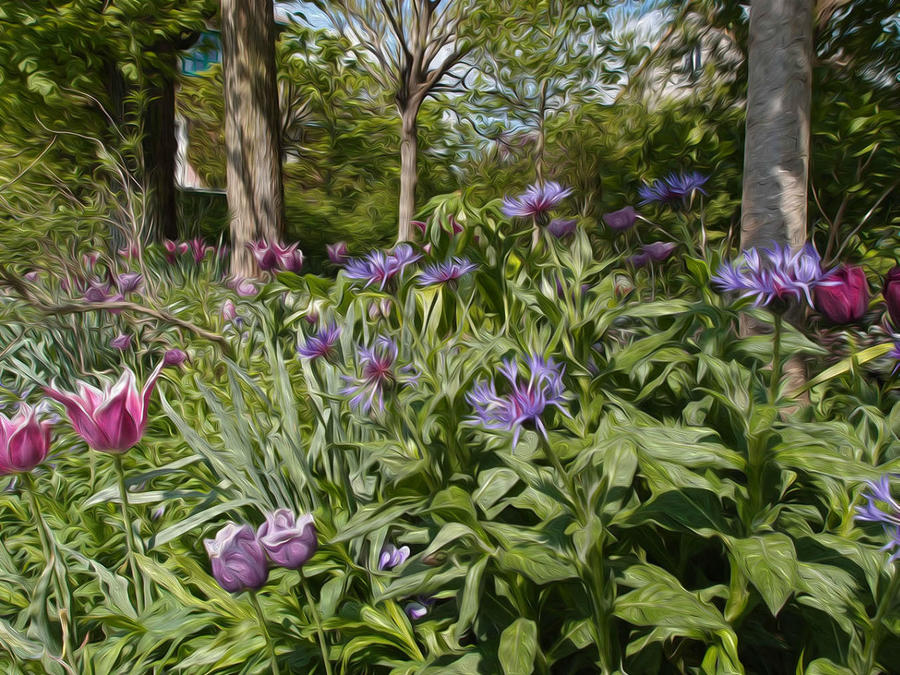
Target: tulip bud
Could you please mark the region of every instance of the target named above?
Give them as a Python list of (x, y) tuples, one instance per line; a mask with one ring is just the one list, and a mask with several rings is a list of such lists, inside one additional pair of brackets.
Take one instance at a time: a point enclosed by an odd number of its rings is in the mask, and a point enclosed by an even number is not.
[(632, 206), (627, 206), (622, 209), (602, 215), (603, 222), (612, 230), (617, 231), (622, 231), (630, 229), (635, 223), (637, 218), (637, 214), (635, 210)]
[(886, 304), (891, 321), (895, 327), (900, 328), (900, 267), (894, 267), (888, 273), (883, 287), (882, 294)]
[(188, 356), (186, 352), (180, 349), (170, 349), (172, 350), (167, 350), (164, 356), (164, 366), (179, 366), (187, 360)]
[(348, 248), (346, 243), (342, 241), (328, 245), (326, 247), (328, 257), (331, 262), (336, 265), (341, 265), (345, 263), (348, 257)]
[(44, 461), (49, 451), (51, 423), (47, 421), (39, 422), (36, 418), (34, 409), (23, 403), (15, 417), (11, 420), (0, 414), (0, 474), (28, 472)]
[(257, 538), (268, 556), (275, 564), (288, 569), (299, 569), (312, 557), (318, 547), (317, 534), (312, 514), (303, 515), (296, 522), (293, 512), (287, 509), (279, 509), (267, 515), (266, 520), (258, 529)]
[(110, 341), (110, 345), (116, 349), (123, 351), (127, 350), (130, 346), (131, 342), (131, 334), (120, 334), (114, 338)]
[(223, 589), (233, 593), (245, 590), (256, 590), (263, 586), (268, 578), (268, 570), (264, 551), (251, 525), (240, 525), (230, 522), (219, 531), (214, 539), (204, 539), (204, 545), (210, 559), (213, 576)]
[(861, 267), (841, 265), (825, 280), (830, 283), (817, 286), (814, 292), (815, 308), (835, 324), (845, 324), (860, 320), (867, 310), (870, 295), (865, 273)]
[(379, 557), (378, 569), (382, 571), (393, 568), (401, 564), (407, 560), (410, 554), (410, 550), (408, 546), (402, 546), (399, 549), (392, 544), (388, 543), (384, 547)]
[(117, 283), (120, 293), (126, 293), (133, 292), (139, 288), (143, 280), (142, 274), (136, 273), (125, 273), (118, 276)]
[(237, 316), (237, 312), (236, 307), (233, 301), (228, 299), (223, 303), (222, 310), (222, 317), (225, 322), (230, 322), (235, 320)]

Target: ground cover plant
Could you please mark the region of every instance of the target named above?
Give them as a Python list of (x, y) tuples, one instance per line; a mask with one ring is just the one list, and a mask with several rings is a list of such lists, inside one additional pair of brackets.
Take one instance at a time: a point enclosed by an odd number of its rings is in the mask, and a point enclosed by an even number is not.
[[(8, 667), (23, 672), (486, 672), (874, 673), (889, 670), (898, 655), (896, 594), (899, 508), (892, 491), (898, 467), (893, 342), (879, 324), (899, 312), (891, 275), (882, 300), (873, 301), (860, 268), (825, 269), (813, 248), (732, 251), (704, 225), (705, 176), (685, 171), (645, 185), (642, 206), (623, 205), (592, 232), (566, 216), (571, 190), (550, 183), (473, 208), (454, 197), (434, 202), (414, 241), (352, 259), (339, 242), (329, 249), (336, 277), (303, 275), (298, 248), (259, 240), (252, 249), (267, 278), (257, 283), (224, 279), (218, 249), (200, 240), (83, 258), (60, 271), (19, 271), (3, 297), (3, 397), (15, 414), (2, 422), (1, 465), (9, 476), (2, 500), (3, 643)], [(833, 323), (866, 322), (849, 357), (810, 317)], [(788, 364), (803, 359), (812, 373), (801, 390), (791, 383)], [(740, 338), (742, 317), (775, 329)]]

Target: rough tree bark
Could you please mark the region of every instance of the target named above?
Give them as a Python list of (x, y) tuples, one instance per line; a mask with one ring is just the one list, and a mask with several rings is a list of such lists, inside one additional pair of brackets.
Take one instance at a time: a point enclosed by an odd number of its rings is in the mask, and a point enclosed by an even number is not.
[(283, 189), (280, 156), (280, 124), (274, 48), (276, 34), (272, 0), (221, 0), (224, 89), (225, 93), (225, 136), (227, 163), (227, 197), (231, 220), (231, 273), (237, 277), (256, 276), (259, 272), (247, 244), (256, 239), (278, 240), (282, 237), (284, 216)]
[(418, 176), (417, 171), (418, 144), (417, 131), (417, 117), (421, 102), (413, 101), (398, 105), (401, 118), (401, 134), (400, 151), (401, 167), (398, 223), (398, 241), (405, 241), (412, 238), (412, 221), (415, 215), (415, 194)]
[(775, 243), (799, 247), (806, 241), (808, 165), (809, 161), (813, 18), (813, 0), (753, 0), (750, 15), (748, 66), (749, 73), (742, 199), (741, 244), (743, 248), (771, 245)]
[(149, 102), (144, 115), (144, 130), (143, 147), (145, 206), (150, 237), (154, 239), (166, 238), (173, 239), (178, 238), (175, 178), (177, 143), (175, 133), (175, 87), (174, 76), (176, 60), (173, 44), (167, 43), (157, 48), (157, 52), (164, 63), (164, 67), (153, 74), (154, 82), (149, 88)]

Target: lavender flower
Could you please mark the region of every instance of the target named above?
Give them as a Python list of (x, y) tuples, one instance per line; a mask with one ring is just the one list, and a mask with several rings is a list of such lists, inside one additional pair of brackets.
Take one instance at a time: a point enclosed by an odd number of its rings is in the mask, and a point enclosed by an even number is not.
[(603, 214), (602, 218), (605, 224), (611, 229), (615, 231), (624, 231), (633, 227), (637, 219), (637, 211), (631, 206), (627, 206), (619, 210)]
[(396, 367), (398, 352), (397, 344), (389, 337), (379, 336), (372, 348), (358, 346), (358, 355), (361, 378), (343, 377), (348, 384), (341, 393), (353, 396), (348, 403), (362, 413), (367, 415), (374, 407), (379, 413), (384, 411), (384, 398), (385, 392), (392, 389), (398, 381), (412, 385), (417, 379), (410, 366)]
[[(890, 536), (890, 541), (880, 550), (896, 549), (891, 556), (890, 562), (900, 558), (900, 504), (891, 494), (889, 475), (884, 475), (876, 482), (870, 481), (866, 482), (870, 492), (863, 494), (867, 501), (867, 505), (857, 507), (856, 519), (861, 521), (878, 522), (883, 525), (886, 533)], [(887, 509), (883, 509), (879, 504), (885, 505)]]
[(643, 184), (638, 191), (642, 201), (638, 205), (643, 205), (654, 202), (665, 204), (676, 204), (693, 196), (694, 192), (706, 193), (702, 188), (709, 178), (697, 172), (689, 174), (669, 174), (666, 178), (656, 181), (652, 184)]
[(238, 316), (236, 307), (234, 303), (231, 299), (227, 299), (223, 304), (221, 312), (223, 320), (227, 323), (235, 321)]
[(415, 253), (410, 244), (399, 244), (391, 252), (379, 251), (373, 251), (361, 259), (352, 259), (347, 262), (344, 271), (345, 275), (351, 279), (365, 281), (364, 287), (377, 284), (382, 291), (394, 278), (402, 275), (407, 266), (420, 259), (421, 255)]
[(251, 250), (259, 268), (263, 271), (270, 271), (276, 268), (279, 263), (279, 254), (280, 248), (264, 240), (247, 243), (247, 247)]
[(421, 287), (455, 282), (465, 274), (478, 267), (468, 260), (455, 257), (451, 260), (426, 266), (420, 275), (418, 283)]
[(812, 306), (811, 292), (815, 287), (832, 285), (837, 282), (828, 279), (830, 273), (822, 273), (819, 255), (810, 244), (793, 253), (788, 246), (782, 247), (776, 244), (772, 249), (757, 249), (746, 250), (740, 260), (735, 263), (722, 265), (710, 281), (724, 292), (739, 292), (741, 298), (755, 296), (754, 306), (768, 305), (774, 301), (784, 302), (793, 299), (798, 300), (805, 299)]
[(308, 337), (304, 345), (298, 345), (297, 351), (300, 356), (310, 359), (327, 358), (332, 355), (335, 346), (338, 340), (341, 330), (337, 324), (332, 322), (313, 336)]
[(345, 241), (341, 241), (327, 245), (326, 248), (328, 257), (331, 262), (336, 265), (342, 265), (348, 260), (348, 247)]
[(508, 217), (534, 217), (541, 216), (556, 206), (566, 197), (572, 193), (572, 188), (563, 188), (558, 182), (550, 182), (542, 184), (535, 184), (529, 187), (523, 194), (516, 198), (504, 197), (501, 212)]
[(577, 220), (573, 219), (556, 218), (552, 220), (547, 227), (547, 231), (555, 237), (558, 238), (563, 238), (573, 234), (576, 230)]
[(234, 593), (249, 589), (256, 590), (263, 586), (268, 578), (268, 571), (264, 549), (258, 540), (256, 533), (251, 526), (230, 522), (219, 531), (214, 539), (204, 539), (204, 545), (210, 559), (213, 576), (224, 590)]
[(260, 291), (251, 280), (244, 278), (234, 278), (229, 281), (228, 284), (238, 295), (243, 297), (254, 296)]
[(303, 253), (296, 247), (299, 246), (295, 243), (285, 247), (273, 246), (276, 250), (280, 268), (286, 271), (297, 273), (302, 269), (304, 258)]
[(554, 406), (567, 416), (572, 417), (563, 406), (567, 398), (562, 380), (564, 367), (555, 363), (552, 358), (548, 362), (540, 355), (532, 354), (525, 358), (530, 374), (529, 379), (525, 381), (519, 378), (518, 366), (515, 361), (505, 360), (500, 370), (509, 383), (509, 392), (499, 396), (493, 381), (479, 381), (466, 396), (467, 401), (474, 407), (475, 413), (472, 418), (486, 428), (514, 432), (513, 445), (517, 443), (519, 436), (524, 425), (533, 426), (546, 438), (547, 432), (542, 420), (542, 415), (548, 406)]
[(287, 569), (299, 569), (313, 556), (318, 547), (318, 538), (313, 516), (309, 514), (302, 515), (299, 519), (288, 509), (283, 508), (267, 514), (265, 522), (257, 530), (257, 539), (272, 562)]
[(410, 550), (408, 546), (403, 546), (399, 548), (387, 542), (384, 546), (379, 557), (378, 570), (382, 571), (392, 569), (406, 561), (410, 554)]
[(435, 601), (431, 598), (419, 596), (416, 601), (409, 603), (403, 608), (409, 619), (414, 621), (422, 618), (428, 614), (430, 607)]

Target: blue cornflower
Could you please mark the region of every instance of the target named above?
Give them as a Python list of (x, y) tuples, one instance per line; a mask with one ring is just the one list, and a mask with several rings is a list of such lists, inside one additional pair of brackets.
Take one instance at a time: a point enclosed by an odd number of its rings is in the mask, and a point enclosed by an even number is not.
[(433, 264), (425, 267), (420, 275), (418, 282), (420, 286), (425, 286), (441, 284), (455, 281), (478, 266), (466, 259), (456, 258), (441, 263)]
[[(891, 537), (889, 541), (881, 550), (896, 549), (890, 557), (890, 562), (900, 557), (900, 504), (891, 494), (889, 475), (884, 475), (877, 482), (865, 481), (871, 493), (863, 493), (867, 501), (867, 505), (857, 507), (856, 519), (861, 521), (878, 522), (883, 525), (886, 533)], [(887, 506), (887, 511), (880, 507), (879, 503)]]
[(398, 346), (394, 340), (385, 336), (379, 336), (371, 348), (362, 346), (358, 346), (358, 358), (361, 377), (355, 378), (344, 376), (347, 386), (341, 391), (344, 395), (352, 395), (349, 404), (364, 414), (368, 414), (374, 407), (379, 413), (384, 411), (384, 394), (399, 381), (405, 384), (415, 384), (417, 377), (410, 366), (396, 367), (398, 355)]
[(525, 359), (530, 375), (527, 381), (520, 379), (516, 361), (505, 360), (499, 370), (509, 382), (509, 392), (502, 395), (498, 394), (493, 380), (476, 382), (473, 388), (466, 396), (467, 401), (474, 407), (475, 413), (472, 418), (487, 429), (514, 431), (513, 446), (517, 442), (524, 424), (532, 425), (546, 438), (547, 432), (542, 420), (542, 415), (548, 406), (554, 406), (567, 416), (572, 417), (563, 406), (567, 398), (562, 380), (564, 368), (552, 360), (546, 361), (540, 355), (530, 355)]
[(516, 198), (504, 197), (501, 212), (508, 217), (532, 217), (541, 216), (559, 204), (564, 198), (572, 193), (572, 188), (563, 188), (558, 182), (552, 182), (533, 184), (523, 194)]
[(688, 174), (669, 174), (665, 179), (658, 179), (651, 184), (644, 184), (638, 190), (641, 201), (638, 205), (645, 205), (652, 202), (667, 204), (675, 204), (688, 200), (696, 192), (707, 194), (702, 186), (708, 181), (708, 177), (696, 172)]
[(332, 354), (341, 332), (341, 328), (336, 323), (332, 322), (319, 331), (316, 335), (308, 337), (304, 345), (297, 345), (297, 351), (300, 356), (310, 359), (327, 358)]
[(377, 250), (371, 252), (361, 259), (352, 259), (347, 262), (344, 268), (344, 274), (350, 279), (365, 281), (364, 287), (377, 284), (382, 291), (394, 277), (402, 275), (407, 266), (420, 259), (421, 255), (415, 253), (410, 244), (400, 244), (388, 252)]
[(734, 263), (722, 265), (710, 281), (723, 292), (739, 292), (741, 298), (755, 296), (754, 306), (769, 305), (772, 301), (805, 300), (812, 306), (811, 290), (818, 286), (827, 286), (836, 283), (828, 279), (829, 273), (823, 273), (819, 255), (810, 244), (795, 252), (787, 246), (776, 245), (771, 249), (751, 249), (744, 251), (742, 259)]

